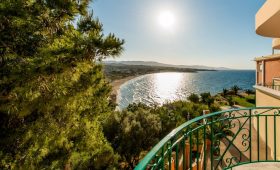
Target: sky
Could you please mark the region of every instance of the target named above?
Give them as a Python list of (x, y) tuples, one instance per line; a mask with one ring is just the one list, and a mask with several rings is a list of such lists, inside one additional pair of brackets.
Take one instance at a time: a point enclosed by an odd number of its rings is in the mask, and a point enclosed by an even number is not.
[(125, 39), (124, 51), (121, 56), (115, 59), (118, 61), (155, 61), (168, 64), (191, 65), (203, 65), (217, 67), (225, 67), (237, 69), (255, 69), (254, 58), (271, 54), (271, 39), (259, 36), (255, 32), (255, 15), (266, 0), (95, 0), (90, 6), (90, 8), (103, 24), (104, 34), (113, 33), (120, 38)]

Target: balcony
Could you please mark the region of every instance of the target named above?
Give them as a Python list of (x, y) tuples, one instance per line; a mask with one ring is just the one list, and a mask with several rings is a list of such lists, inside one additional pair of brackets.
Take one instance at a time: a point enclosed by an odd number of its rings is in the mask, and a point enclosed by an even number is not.
[(268, 84), (263, 84), (265, 85), (259, 84), (254, 86), (255, 89), (260, 91), (268, 95), (275, 97), (275, 98), (280, 99), (280, 78), (273, 78), (272, 81), (272, 83)]
[(272, 45), (273, 49), (278, 49), (279, 51), (280, 47), (280, 38), (277, 38), (273, 39)]
[(278, 144), (280, 141), (280, 130), (278, 130), (280, 125), (280, 108), (276, 107), (260, 107), (254, 108), (235, 109), (213, 113), (198, 117), (187, 122), (175, 129), (157, 144), (142, 160), (134, 170), (154, 169), (183, 170), (196, 170), (209, 169), (213, 170), (220, 169), (250, 169), (255, 165), (263, 168), (272, 167), (279, 168), (280, 154), (280, 147)]
[(280, 86), (264, 85), (255, 85), (254, 87), (256, 90), (256, 106), (279, 106), (280, 104), (280, 90), (279, 92)]
[(280, 38), (280, 1), (278, 0), (267, 0), (263, 6), (261, 8), (256, 15), (256, 33), (263, 36), (267, 37)]

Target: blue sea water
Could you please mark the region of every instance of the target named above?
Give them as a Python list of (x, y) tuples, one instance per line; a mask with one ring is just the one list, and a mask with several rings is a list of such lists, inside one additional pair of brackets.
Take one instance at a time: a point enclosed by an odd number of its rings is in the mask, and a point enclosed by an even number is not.
[(131, 103), (137, 103), (141, 102), (148, 105), (152, 105), (156, 104), (160, 105), (166, 102), (177, 100), (186, 100), (191, 93), (195, 93), (199, 94), (203, 92), (209, 92), (214, 95), (220, 92), (225, 88), (229, 88), (233, 86), (233, 85), (237, 85), (243, 89), (253, 89), (253, 85), (255, 84), (255, 71), (251, 70), (234, 70), (229, 71), (204, 71), (196, 73), (179, 73), (175, 72), (161, 73), (150, 74), (141, 76), (131, 80), (127, 82), (120, 87), (120, 91), (118, 97), (118, 104), (121, 109), (125, 108)]

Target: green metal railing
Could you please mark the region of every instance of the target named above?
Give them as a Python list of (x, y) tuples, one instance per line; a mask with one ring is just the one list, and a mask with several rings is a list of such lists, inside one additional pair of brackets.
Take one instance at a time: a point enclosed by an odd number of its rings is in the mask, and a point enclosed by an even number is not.
[(236, 109), (218, 112), (213, 113), (198, 117), (187, 122), (175, 129), (157, 144), (141, 161), (134, 170), (155, 169), (184, 170), (190, 169), (193, 170), (207, 169), (211, 170), (222, 169), (232, 169), (233, 167), (245, 164), (259, 162), (278, 162), (280, 157), (280, 108), (276, 107), (260, 107), (256, 108), (252, 108)]

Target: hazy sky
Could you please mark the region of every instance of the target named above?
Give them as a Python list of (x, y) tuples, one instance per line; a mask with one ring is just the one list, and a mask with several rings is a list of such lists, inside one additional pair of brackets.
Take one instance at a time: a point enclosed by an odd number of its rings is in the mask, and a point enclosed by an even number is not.
[[(114, 33), (119, 37), (125, 39), (125, 52), (116, 60), (128, 60), (133, 61), (137, 60), (146, 61), (156, 61), (171, 64), (197, 65), (218, 66), (243, 69), (251, 69), (255, 67), (253, 60), (256, 57), (271, 54), (271, 39), (262, 37), (255, 34), (255, 14), (266, 0), (96, 0), (91, 6), (96, 16), (100, 19), (104, 26), (105, 35), (110, 32)], [(167, 20), (165, 24), (164, 17)]]

